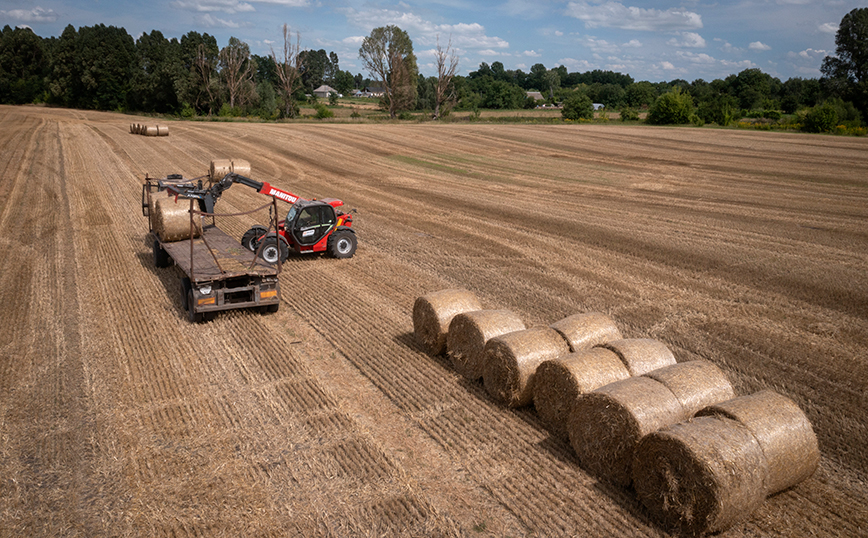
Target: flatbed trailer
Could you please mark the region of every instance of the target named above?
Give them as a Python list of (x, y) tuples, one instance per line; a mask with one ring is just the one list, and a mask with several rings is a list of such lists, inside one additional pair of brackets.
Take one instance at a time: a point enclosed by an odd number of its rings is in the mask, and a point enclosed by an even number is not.
[[(211, 220), (210, 224), (203, 225), (201, 234), (197, 237), (175, 241), (163, 241), (155, 231), (150, 214), (153, 207), (153, 197), (170, 195), (165, 191), (178, 178), (158, 179), (146, 177), (143, 187), (142, 200), (143, 214), (148, 217), (150, 237), (152, 241), (155, 267), (168, 267), (175, 265), (186, 275), (181, 278), (182, 303), (191, 322), (200, 322), (211, 318), (215, 312), (232, 309), (257, 308), (264, 313), (278, 311), (280, 302), (279, 274), (281, 267), (266, 263), (257, 252), (252, 252), (215, 225), (215, 217), (232, 215), (211, 214), (200, 211), (196, 200), (176, 198), (176, 203), (190, 205), (191, 231), (194, 227), (193, 219), (203, 216)], [(254, 211), (264, 209), (267, 205)]]

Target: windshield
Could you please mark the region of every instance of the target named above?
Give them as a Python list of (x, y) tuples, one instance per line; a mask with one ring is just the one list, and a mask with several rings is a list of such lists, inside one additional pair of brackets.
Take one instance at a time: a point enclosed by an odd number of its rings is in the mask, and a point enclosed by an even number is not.
[(286, 218), (286, 222), (288, 223), (292, 222), (295, 218), (297, 214), (298, 210), (296, 205), (292, 205), (288, 213)]

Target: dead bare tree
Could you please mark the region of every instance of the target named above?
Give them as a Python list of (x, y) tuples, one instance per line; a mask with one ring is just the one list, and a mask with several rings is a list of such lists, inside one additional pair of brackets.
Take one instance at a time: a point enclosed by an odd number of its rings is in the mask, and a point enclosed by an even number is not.
[(435, 93), (433, 119), (439, 119), (444, 108), (448, 107), (455, 97), (455, 89), (452, 82), (458, 67), (459, 58), (452, 47), (451, 35), (445, 50), (441, 47), (438, 34), (435, 55), (435, 60), (437, 67), (438, 78)]
[(253, 67), (250, 57), (249, 46), (245, 43), (234, 37), (230, 37), (228, 45), (221, 50), (219, 54), (219, 60), (222, 68), (221, 73), (225, 81), (227, 89), (229, 93), (230, 107), (235, 107), (236, 100), (240, 95), (246, 83), (252, 79)]
[(201, 80), (202, 85), (208, 96), (209, 117), (213, 112), (213, 107), (214, 99), (213, 90), (211, 82), (212, 73), (215, 67), (216, 58), (208, 54), (208, 51), (203, 43), (198, 44), (196, 60), (194, 65), (197, 73)]
[(291, 38), (291, 32), (287, 24), (283, 24), (283, 31), (284, 42), (283, 55), (280, 61), (279, 61), (272, 47), (271, 51), (271, 55), (276, 66), (277, 72), (280, 82), (280, 90), (284, 97), (285, 109), (285, 116), (291, 118), (296, 115), (296, 108), (295, 104), (294, 93), (300, 84), (301, 76), (302, 60), (300, 56), (300, 35), (296, 32), (296, 42), (292, 45)]

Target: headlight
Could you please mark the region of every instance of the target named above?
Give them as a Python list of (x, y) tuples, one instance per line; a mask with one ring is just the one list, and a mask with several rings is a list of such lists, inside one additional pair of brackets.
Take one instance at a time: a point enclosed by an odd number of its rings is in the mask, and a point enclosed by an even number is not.
[(207, 295), (211, 294), (212, 290), (212, 289), (211, 285), (207, 284), (209, 285), (204, 285), (199, 287), (198, 289), (200, 294)]

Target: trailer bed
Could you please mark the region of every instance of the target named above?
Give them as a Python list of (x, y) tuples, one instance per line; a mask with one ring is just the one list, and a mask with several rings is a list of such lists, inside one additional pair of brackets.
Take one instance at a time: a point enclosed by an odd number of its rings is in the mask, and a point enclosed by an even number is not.
[[(256, 257), (254, 253), (242, 247), (239, 242), (214, 225), (205, 225), (201, 237), (173, 242), (161, 242), (162, 246), (183, 272), (195, 282), (223, 279), (252, 275), (259, 276), (276, 275), (277, 271), (275, 267)], [(191, 262), (191, 240), (193, 244), (192, 263)]]

